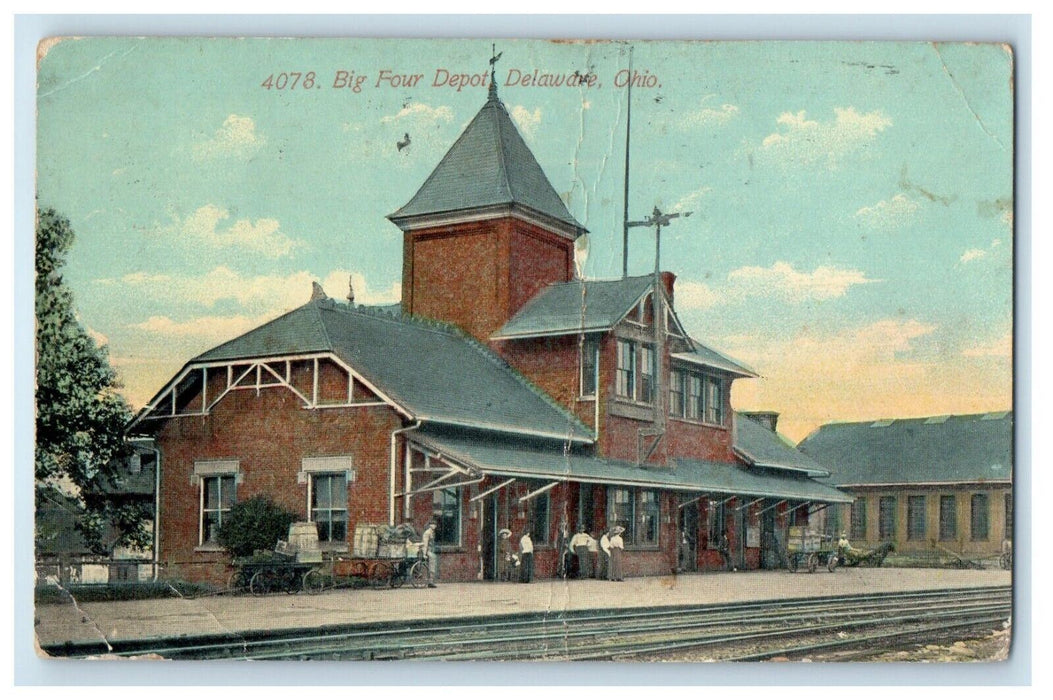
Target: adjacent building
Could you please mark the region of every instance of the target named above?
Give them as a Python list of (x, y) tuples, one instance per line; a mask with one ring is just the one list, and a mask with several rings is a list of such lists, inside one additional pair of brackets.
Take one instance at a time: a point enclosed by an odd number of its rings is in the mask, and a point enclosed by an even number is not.
[(827, 527), (831, 532), (847, 531), (853, 545), (870, 547), (891, 540), (899, 553), (938, 557), (954, 554), (972, 558), (992, 556), (1000, 552), (1003, 540), (1012, 540), (1013, 522), (1012, 466), (1013, 451), (1013, 413), (1009, 411), (991, 413), (829, 424), (821, 427), (801, 442), (798, 449), (830, 469), (830, 483), (854, 496), (853, 504), (828, 508)]
[(574, 242), (586, 230), (567, 210), (491, 87), (489, 99), (407, 204), (389, 217), (403, 234), (402, 301), (397, 307), (371, 308), (329, 299), (317, 286), (307, 304), (190, 360), (132, 421), (128, 435), (147, 440), (159, 456), (158, 556), (169, 575), (198, 580), (225, 580), (230, 562), (214, 538), (233, 502), (263, 493), (317, 524), (321, 542), (333, 557), (350, 556), (356, 524), (437, 521), (443, 579), (494, 579), (499, 529), (533, 533), (537, 574), (555, 576), (563, 534), (582, 524), (594, 534), (618, 524), (625, 528), (627, 574), (660, 574), (725, 566), (717, 547), (725, 534), (729, 544), (727, 565), (745, 569), (774, 565), (775, 530), (803, 521), (817, 508), (852, 500), (842, 492), (813, 478), (828, 472), (774, 433), (774, 420), (736, 415), (729, 402), (733, 382), (757, 376), (753, 370), (692, 338), (676, 316), (674, 274), (668, 273), (611, 280), (583, 280), (575, 277)]

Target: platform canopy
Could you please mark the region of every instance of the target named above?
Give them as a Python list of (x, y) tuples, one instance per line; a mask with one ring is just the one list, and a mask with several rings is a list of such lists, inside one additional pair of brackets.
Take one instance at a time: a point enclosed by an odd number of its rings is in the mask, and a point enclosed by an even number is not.
[(830, 486), (822, 484), (802, 474), (732, 463), (690, 459), (675, 459), (671, 467), (642, 466), (629, 462), (598, 457), (550, 441), (505, 439), (477, 432), (425, 428), (406, 434), (409, 440), (442, 457), (492, 476), (643, 487), (689, 492), (829, 503), (851, 503), (852, 497)]

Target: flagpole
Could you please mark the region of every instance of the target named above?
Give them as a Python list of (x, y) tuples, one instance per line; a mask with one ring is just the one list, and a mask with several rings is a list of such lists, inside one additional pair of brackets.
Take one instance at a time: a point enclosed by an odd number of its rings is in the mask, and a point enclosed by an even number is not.
[(627, 277), (628, 267), (628, 257), (629, 241), (628, 226), (629, 218), (628, 212), (629, 204), (629, 182), (630, 148), (631, 112), (632, 61), (633, 55), (633, 45), (629, 46), (629, 77), (627, 89), (627, 114), (625, 144), (624, 189), (623, 228), (623, 279)]

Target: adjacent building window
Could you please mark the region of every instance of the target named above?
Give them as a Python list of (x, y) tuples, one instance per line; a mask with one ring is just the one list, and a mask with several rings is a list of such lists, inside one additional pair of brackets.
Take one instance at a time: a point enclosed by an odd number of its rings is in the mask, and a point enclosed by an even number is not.
[(670, 415), (677, 416), (684, 416), (684, 403), (685, 399), (684, 386), (685, 375), (681, 372), (670, 372)]
[(640, 388), (638, 398), (639, 402), (652, 403), (654, 399), (656, 373), (655, 352), (653, 346), (644, 344), (640, 346)]
[(581, 347), (581, 373), (580, 384), (582, 397), (592, 397), (596, 395), (597, 389), (597, 377), (599, 362), (599, 341), (595, 338), (585, 338)]
[(646, 547), (657, 547), (659, 543), (660, 503), (658, 493), (653, 490), (629, 488), (609, 488), (608, 493), (608, 527), (618, 525), (625, 528), (622, 538), (627, 546)]
[(957, 499), (955, 495), (940, 495), (940, 501), (939, 524), (939, 537), (941, 541), (952, 541), (957, 539)]
[(986, 541), (989, 537), (989, 502), (987, 494), (973, 494), (971, 498), (971, 541)]
[(923, 495), (914, 495), (908, 496), (907, 511), (907, 534), (909, 540), (924, 540), (926, 536), (926, 497)]
[(310, 502), (310, 520), (316, 523), (320, 542), (343, 543), (347, 541), (347, 472), (337, 473), (309, 473), (311, 504)]
[(1007, 539), (1013, 539), (1013, 500), (1012, 493), (1009, 492), (1004, 495), (1005, 532), (1004, 537)]
[(235, 475), (227, 475), (205, 476), (200, 478), (201, 488), (201, 520), (199, 544), (218, 544), (217, 535), (226, 515), (228, 515), (235, 501), (236, 492)]
[(636, 383), (636, 345), (630, 341), (618, 340), (617, 345), (617, 359), (616, 392), (617, 396), (630, 399), (635, 399)]
[(455, 487), (448, 489), (440, 489), (433, 492), (433, 505), (432, 514), (436, 524), (436, 540), (437, 545), (456, 546), (461, 545), (461, 500), (459, 492)]
[(879, 500), (879, 538), (882, 540), (894, 540), (896, 537), (896, 497), (881, 497)]
[(866, 499), (862, 497), (856, 499), (851, 505), (850, 521), (851, 525), (851, 539), (866, 540)]

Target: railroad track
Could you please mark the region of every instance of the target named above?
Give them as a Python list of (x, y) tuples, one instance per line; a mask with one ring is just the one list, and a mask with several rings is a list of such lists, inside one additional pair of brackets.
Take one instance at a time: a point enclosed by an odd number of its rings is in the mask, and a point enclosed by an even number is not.
[(470, 660), (570, 660), (649, 659), (689, 650), (716, 661), (761, 660), (780, 656), (788, 658), (877, 644), (891, 646), (913, 640), (945, 639), (949, 635), (1000, 628), (1011, 616), (1011, 587), (986, 587), (881, 594), (772, 600), (743, 603), (602, 610), (567, 611), (557, 614), (508, 615), (398, 623), (333, 626), (319, 629), (263, 632), (113, 643), (108, 649), (101, 643), (52, 645), (43, 649), (54, 656), (83, 657), (104, 654), (129, 657), (152, 654), (171, 659), (401, 659), (457, 661)]

